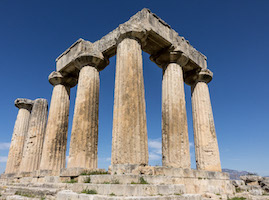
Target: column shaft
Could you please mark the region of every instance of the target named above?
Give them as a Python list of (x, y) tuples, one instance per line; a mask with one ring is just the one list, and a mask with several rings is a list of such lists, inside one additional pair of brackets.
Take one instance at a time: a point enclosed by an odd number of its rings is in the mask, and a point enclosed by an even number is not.
[(20, 167), (20, 172), (32, 172), (39, 169), (42, 151), (44, 139), (45, 130), (47, 118), (47, 114), (48, 106), (47, 100), (43, 99), (35, 99), (29, 123), (29, 125), (26, 142), (25, 145), (23, 152), (23, 156), (22, 161)]
[(145, 101), (144, 86), (142, 60), (142, 52), (140, 43), (135, 39), (125, 38), (118, 44), (117, 51), (116, 72), (114, 104), (113, 127), (112, 152), (112, 164), (148, 164), (148, 150), (147, 133), (146, 120)]
[(18, 112), (17, 118), (15, 124), (13, 134), (10, 148), (5, 172), (6, 174), (11, 173), (17, 173), (20, 166), (21, 160), (22, 160), (23, 150), (24, 145), (27, 134), (30, 116), (30, 110), (25, 108), (20, 108)]
[(44, 144), (41, 162), (40, 166), (40, 170), (52, 170), (54, 173), (59, 174), (60, 170), (65, 167), (66, 153), (67, 135), (68, 127), (69, 107), (70, 101), (69, 97), (70, 93), (70, 87), (62, 84), (58, 84), (54, 86), (51, 101), (49, 113), (48, 121), (46, 129)]
[(177, 167), (184, 168), (190, 168), (190, 157), (189, 146), (188, 131), (186, 110), (185, 99), (184, 84), (183, 77), (183, 73), (182, 69), (180, 65), (176, 63), (169, 63), (163, 72), (162, 89), (162, 144), (163, 166)]
[(68, 163), (67, 168), (72, 168), (77, 167), (89, 169), (93, 169), (97, 168), (97, 155), (98, 133), (98, 117), (99, 95), (99, 85), (100, 83), (98, 70), (94, 67), (90, 66), (85, 66), (80, 70), (77, 90), (77, 94), (74, 113), (73, 122), (69, 155)]
[(210, 98), (209, 91), (207, 83), (199, 80), (196, 84), (192, 85), (192, 104), (194, 136), (195, 145), (196, 163), (198, 170), (217, 171), (221, 171), (219, 152), (214, 122), (213, 115)]

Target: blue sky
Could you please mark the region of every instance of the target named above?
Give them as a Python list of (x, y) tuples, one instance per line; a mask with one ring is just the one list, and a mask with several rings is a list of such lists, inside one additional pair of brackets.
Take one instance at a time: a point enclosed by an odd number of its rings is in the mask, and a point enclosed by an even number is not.
[[(1, 81), (0, 116), (0, 172), (4, 171), (10, 142), (17, 113), (17, 109), (14, 105), (14, 100), (19, 97), (34, 99), (41, 97), (46, 99), (50, 102), (52, 87), (47, 80), (48, 75), (55, 69), (55, 58), (79, 38), (94, 42), (114, 29), (144, 7), (148, 8), (155, 13), (165, 21), (182, 36), (189, 40), (192, 45), (208, 57), (208, 66), (214, 73), (214, 78), (209, 85), (214, 116), (221, 157), (222, 167), (226, 168), (256, 172), (261, 175), (269, 175), (269, 142), (269, 101), (268, 82), (269, 66), (268, 62), (269, 44), (269, 11), (269, 1), (265, 0), (228, 0), (224, 1), (206, 0), (202, 1), (186, 0), (163, 1), (159, 0), (149, 1), (104, 1), (84, 0), (68, 1), (0, 0), (0, 39), (1, 43), (0, 54)], [(161, 86), (162, 70), (149, 60), (149, 54), (143, 53), (148, 134), (149, 140), (150, 165), (161, 165)], [(113, 108), (113, 99), (115, 68), (115, 57), (111, 57), (109, 66), (100, 73), (101, 83), (100, 91), (98, 163), (100, 168), (106, 168), (110, 163)], [(190, 86), (185, 86), (192, 166), (195, 169), (195, 158), (193, 146), (193, 137), (191, 107)], [(71, 90), (71, 99), (69, 131), (69, 139), (72, 124), (72, 120), (76, 91), (76, 87)]]

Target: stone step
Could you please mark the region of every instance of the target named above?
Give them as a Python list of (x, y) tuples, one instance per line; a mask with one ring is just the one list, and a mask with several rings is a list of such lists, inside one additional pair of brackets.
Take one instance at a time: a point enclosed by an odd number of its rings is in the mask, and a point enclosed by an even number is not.
[(84, 176), (79, 176), (78, 179), (78, 183), (82, 183), (89, 182), (94, 184), (113, 183), (128, 184), (146, 182), (149, 184), (163, 184), (167, 185), (174, 184), (182, 184), (182, 178), (173, 176), (166, 176), (160, 175), (156, 176), (146, 175), (86, 175)]
[(36, 197), (40, 198), (41, 197), (51, 197), (56, 196), (56, 195), (60, 190), (60, 189), (36, 187), (32, 187), (26, 186), (27, 187), (19, 186), (7, 186), (8, 188), (2, 193), (4, 197), (5, 196), (21, 196), (34, 198)]
[(118, 196), (138, 196), (159, 195), (165, 195), (184, 194), (185, 192), (185, 186), (180, 184), (174, 185), (161, 185), (139, 184), (92, 184), (88, 183), (80, 184), (82, 183), (78, 183), (74, 184), (68, 184), (67, 187), (68, 189), (73, 191), (74, 192), (80, 193), (84, 190), (92, 190), (97, 192), (97, 194), (104, 195), (114, 194)]
[(84, 190), (93, 190), (97, 192), (97, 194), (103, 195), (107, 195), (112, 194), (124, 196), (136, 196), (159, 195), (166, 195), (183, 194), (185, 193), (185, 189), (184, 185), (177, 184), (175, 185), (162, 185), (140, 184), (93, 184), (89, 183), (59, 184), (20, 184), (16, 184), (7, 186), (10, 190), (15, 191), (19, 191), (28, 192), (38, 196), (47, 195), (55, 195), (58, 191), (63, 190), (71, 190), (74, 192), (80, 193)]
[(72, 191), (68, 190), (65, 190), (60, 192), (57, 195), (57, 200), (71, 200), (69, 199), (76, 200), (202, 200), (202, 199), (201, 195), (193, 194), (172, 195), (165, 195), (147, 196), (114, 196), (113, 192), (109, 195), (101, 195), (97, 194), (93, 195), (87, 194), (76, 193)]
[(7, 195), (6, 200), (40, 200), (40, 198), (36, 198), (26, 197), (18, 195), (10, 195), (12, 196), (8, 196)]

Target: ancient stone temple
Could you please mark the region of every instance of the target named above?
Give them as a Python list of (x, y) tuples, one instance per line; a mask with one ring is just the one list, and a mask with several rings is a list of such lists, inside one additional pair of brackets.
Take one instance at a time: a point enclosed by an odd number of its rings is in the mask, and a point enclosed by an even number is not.
[[(147, 9), (143, 9), (117, 28), (93, 43), (82, 39), (78, 40), (73, 44), (56, 59), (56, 70), (49, 75), (49, 81), (53, 88), (49, 111), (47, 120), (47, 102), (44, 98), (33, 101), (25, 99), (18, 99), (15, 103), (19, 110), (14, 129), (6, 171), (2, 177), (9, 185), (11, 180), (21, 184), (26, 182), (34, 185), (38, 183), (55, 184), (51, 187), (58, 188), (58, 199), (82, 199), (78, 193), (85, 189), (92, 190), (103, 196), (99, 199), (108, 199), (110, 193), (117, 196), (159, 196), (151, 199), (187, 199), (174, 194), (199, 194), (188, 199), (201, 199), (203, 193), (233, 194), (235, 190), (231, 183), (227, 174), (221, 172), (221, 165), (208, 84), (212, 79), (213, 75), (207, 66), (207, 58), (193, 47), (185, 38), (181, 36), (160, 18)], [(162, 85), (162, 166), (156, 167), (148, 166), (148, 148), (147, 125), (143, 70), (142, 51), (147, 52), (154, 63), (163, 70)], [(97, 164), (98, 140), (98, 124), (99, 94), (100, 82), (99, 73), (109, 66), (109, 59), (116, 54), (116, 75), (115, 79), (111, 166), (108, 172), (98, 168)], [(67, 136), (70, 100), (70, 90), (77, 84), (77, 90), (70, 143), (69, 156), (66, 165)], [(184, 85), (188, 84), (191, 91), (192, 114), (194, 133), (188, 131)], [(194, 134), (196, 163), (197, 169), (191, 169), (189, 145), (189, 134)], [(68, 181), (79, 182), (80, 184), (69, 185), (61, 183)], [(59, 192), (64, 189), (73, 190), (68, 192)], [(169, 197), (163, 198), (157, 194), (162, 194)], [(117, 183), (116, 187), (106, 183)], [(125, 199), (120, 197), (114, 199)], [(101, 175), (106, 173), (111, 175)]]

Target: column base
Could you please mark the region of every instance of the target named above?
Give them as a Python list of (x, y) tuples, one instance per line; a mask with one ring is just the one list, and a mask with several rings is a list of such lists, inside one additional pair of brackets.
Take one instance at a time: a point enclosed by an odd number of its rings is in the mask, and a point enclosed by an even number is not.
[(133, 164), (114, 164), (110, 166), (108, 172), (112, 175), (122, 175), (124, 174), (129, 175), (136, 174), (134, 175), (142, 174), (153, 175), (154, 169), (154, 167), (145, 165)]
[(78, 177), (80, 175), (84, 175), (94, 173), (98, 174), (99, 173), (101, 174), (106, 172), (106, 170), (104, 169), (93, 169), (83, 168), (79, 168), (75, 167), (77, 168), (70, 168), (62, 169), (60, 173), (60, 177)]

